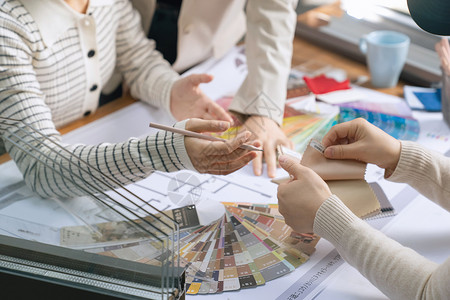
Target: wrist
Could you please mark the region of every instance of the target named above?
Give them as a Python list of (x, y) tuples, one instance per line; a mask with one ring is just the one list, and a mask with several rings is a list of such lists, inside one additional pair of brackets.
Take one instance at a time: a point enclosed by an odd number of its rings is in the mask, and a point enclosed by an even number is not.
[(173, 80), (171, 87), (167, 102), (168, 102), (168, 106), (166, 109), (169, 115), (172, 119), (176, 121), (180, 121), (180, 119), (176, 116), (177, 114), (175, 109), (177, 104), (175, 99), (176, 97), (176, 91), (177, 81), (179, 80), (175, 80), (174, 82)]
[[(176, 152), (176, 156), (171, 160), (175, 160), (180, 162), (183, 168), (188, 170), (197, 171), (195, 167), (194, 167), (192, 163), (191, 158), (188, 153), (186, 146), (186, 138), (184, 135), (178, 134), (174, 134), (174, 137), (172, 143), (174, 148)], [(175, 123), (173, 127), (181, 129), (185, 129), (186, 125), (186, 123), (189, 119), (178, 122), (176, 123)]]
[(401, 143), (399, 140), (395, 140), (395, 143), (393, 143), (393, 146), (390, 152), (387, 156), (390, 159), (385, 167), (385, 178), (386, 178), (390, 177), (396, 168), (398, 164), (400, 158), (401, 150)]
[(358, 218), (336, 195), (332, 195), (325, 200), (319, 208), (314, 219), (313, 228), (314, 233), (326, 239), (336, 246), (340, 245), (342, 235), (343, 235), (353, 222), (355, 222)]

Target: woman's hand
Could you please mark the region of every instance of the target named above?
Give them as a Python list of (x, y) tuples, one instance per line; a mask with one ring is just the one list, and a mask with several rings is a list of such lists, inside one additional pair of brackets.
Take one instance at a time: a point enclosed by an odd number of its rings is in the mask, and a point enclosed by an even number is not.
[(172, 114), (178, 121), (189, 118), (198, 118), (210, 120), (221, 120), (229, 122), (233, 121), (231, 117), (223, 108), (213, 101), (202, 92), (199, 86), (200, 84), (209, 82), (214, 78), (210, 75), (206, 74), (195, 74), (182, 78), (181, 78), (174, 83), (171, 91), (170, 104), (170, 109)]
[(293, 148), (293, 144), (286, 136), (277, 123), (268, 117), (260, 116), (251, 116), (246, 121), (242, 127), (242, 130), (247, 130), (252, 132), (252, 140), (257, 140), (262, 146), (264, 152), (257, 153), (257, 157), (253, 162), (253, 168), (254, 174), (258, 176), (262, 174), (263, 162), (263, 155), (267, 166), (267, 175), (272, 178), (275, 177), (277, 165), (276, 160), (276, 145), (283, 145), (289, 148)]
[(308, 168), (301, 165), (299, 161), (287, 155), (283, 155), (279, 157), (279, 162), (282, 168), (286, 170), (291, 176), (292, 180), (287, 183), (280, 184), (278, 188), (278, 195), (279, 211), (284, 217), (286, 223), (295, 231), (301, 233), (308, 233), (313, 232), (313, 227), (314, 221), (317, 211), (325, 200), (332, 195), (328, 185), (315, 172)]
[(377, 165), (381, 168), (387, 169), (388, 173), (394, 171), (400, 158), (401, 144), (399, 141), (364, 119), (359, 118), (354, 120), (333, 126), (327, 134), (323, 137), (322, 143), (326, 148), (324, 153), (325, 157), (332, 159), (353, 159), (368, 163), (372, 163)]
[(440, 59), (441, 66), (445, 74), (445, 75), (450, 76), (450, 47), (449, 42), (447, 38), (442, 38), (439, 42), (435, 44), (435, 49)]
[[(199, 173), (207, 173), (219, 175), (225, 175), (233, 172), (243, 167), (256, 157), (256, 152), (238, 148), (250, 139), (251, 133), (247, 131), (241, 133), (233, 139), (225, 142), (217, 141), (209, 141), (191, 137), (185, 137), (185, 147), (192, 164)], [(223, 132), (229, 128), (230, 123), (222, 121), (205, 120), (197, 119), (190, 119), (186, 124), (185, 129), (188, 130), (201, 133), (206, 132)], [(253, 143), (254, 146), (259, 147), (259, 143)]]

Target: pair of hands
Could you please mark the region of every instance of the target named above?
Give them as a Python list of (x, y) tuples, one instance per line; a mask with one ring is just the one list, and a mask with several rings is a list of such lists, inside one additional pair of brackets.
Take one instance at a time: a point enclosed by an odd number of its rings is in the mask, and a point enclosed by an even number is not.
[[(199, 173), (208, 173), (218, 175), (225, 175), (233, 172), (243, 167), (256, 157), (256, 152), (238, 148), (248, 141), (251, 135), (247, 130), (239, 134), (233, 139), (225, 142), (217, 141), (211, 141), (190, 137), (185, 137), (185, 147), (192, 164)], [(213, 120), (206, 120), (193, 118), (186, 121), (185, 129), (199, 133), (208, 132), (222, 132), (228, 129), (230, 125), (229, 122)], [(258, 147), (261, 145), (255, 141), (252, 145)]]
[[(269, 177), (275, 177), (276, 171), (276, 146), (280, 144), (292, 148), (292, 144), (282, 131), (276, 122), (266, 117), (258, 116), (250, 116), (243, 125), (239, 135), (230, 142), (218, 144), (190, 138), (186, 138), (186, 149), (195, 168), (202, 173), (225, 174), (231, 173), (248, 163), (248, 159), (253, 160), (253, 170), (255, 175), (261, 175), (263, 166), (263, 152), (249, 154), (238, 147), (248, 141), (264, 149), (264, 158), (267, 164), (267, 172)], [(185, 128), (198, 132), (218, 132), (225, 131), (233, 121), (232, 117), (220, 106), (213, 101), (202, 92), (198, 85), (212, 81), (213, 76), (206, 74), (194, 74), (180, 79), (173, 84), (171, 95), (170, 108), (173, 116), (178, 120), (190, 118), (199, 118), (207, 120), (220, 120), (230, 123), (222, 128), (218, 128), (217, 124), (195, 121), (195, 125), (190, 124), (194, 129)], [(212, 154), (204, 156), (206, 152)], [(213, 159), (220, 159), (218, 162)]]
[[(401, 146), (400, 142), (364, 119), (359, 118), (351, 121), (333, 126), (323, 139), (322, 143), (326, 148), (324, 155), (330, 159), (352, 159), (374, 164), (385, 169), (387, 177), (395, 170), (400, 156)], [(313, 225), (317, 211), (325, 200), (331, 196), (331, 192), (325, 182), (312, 170), (301, 165), (298, 160), (283, 154), (279, 159), (280, 165), (291, 175), (292, 181), (279, 185), (278, 190), (279, 211), (284, 216), (286, 223), (298, 232), (313, 232)]]

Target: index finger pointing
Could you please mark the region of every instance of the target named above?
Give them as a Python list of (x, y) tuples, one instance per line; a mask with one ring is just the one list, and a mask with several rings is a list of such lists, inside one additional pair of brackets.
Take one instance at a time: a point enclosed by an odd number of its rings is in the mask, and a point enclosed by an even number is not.
[(217, 117), (217, 119), (226, 121), (232, 123), (233, 121), (233, 120), (229, 114), (219, 105), (216, 103), (212, 101), (211, 101), (208, 107), (208, 113)]
[(274, 149), (271, 147), (265, 147), (264, 150), (264, 156), (267, 166), (267, 173), (270, 178), (274, 178), (276, 174), (276, 160), (275, 149)]

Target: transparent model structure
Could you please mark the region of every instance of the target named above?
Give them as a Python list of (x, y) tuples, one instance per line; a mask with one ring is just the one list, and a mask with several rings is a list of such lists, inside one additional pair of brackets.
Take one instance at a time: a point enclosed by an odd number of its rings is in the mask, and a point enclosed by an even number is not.
[[(134, 192), (101, 172), (98, 168), (75, 156), (61, 145), (37, 130), (31, 125), (15, 119), (0, 117), (0, 129), (9, 131), (5, 138), (18, 149), (42, 164), (52, 168), (56, 175), (73, 183), (85, 197), (84, 201), (95, 208), (96, 221), (74, 209), (68, 200), (60, 199), (48, 199), (63, 208), (80, 221), (78, 226), (69, 227), (59, 231), (60, 243), (56, 244), (4, 235), (0, 235), (0, 273), (71, 287), (98, 294), (109, 295), (126, 299), (184, 299), (185, 293), (184, 289), (185, 263), (180, 262), (180, 230), (176, 212), (172, 211), (163, 212), (154, 207)], [(59, 163), (51, 160), (55, 153), (59, 155)], [(85, 180), (86, 176), (79, 176), (84, 173), (89, 174), (91, 181)], [(6, 217), (0, 216), (6, 224), (11, 224)], [(105, 187), (101, 190), (98, 183)], [(65, 161), (64, 165), (60, 164), (61, 160)]]

